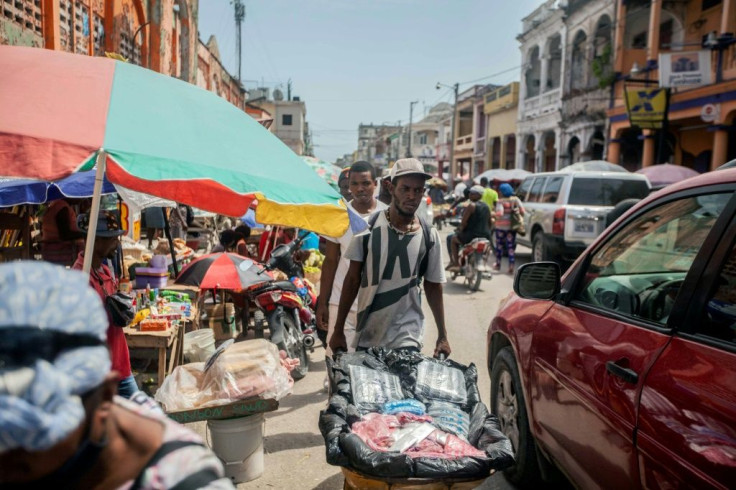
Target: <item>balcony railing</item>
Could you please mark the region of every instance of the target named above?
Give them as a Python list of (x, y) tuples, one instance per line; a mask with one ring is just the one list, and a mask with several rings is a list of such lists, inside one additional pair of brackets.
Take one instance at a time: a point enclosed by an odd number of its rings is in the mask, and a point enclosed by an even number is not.
[(456, 138), (455, 151), (466, 151), (468, 150), (472, 152), (473, 148), (472, 134), (467, 135)]

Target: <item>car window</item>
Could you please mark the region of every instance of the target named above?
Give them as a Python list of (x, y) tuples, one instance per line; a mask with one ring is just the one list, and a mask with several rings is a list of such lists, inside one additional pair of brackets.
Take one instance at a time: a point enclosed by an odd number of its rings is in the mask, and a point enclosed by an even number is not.
[(520, 200), (525, 201), (528, 192), (531, 187), (532, 183), (534, 179), (532, 178), (525, 178), (516, 192), (516, 195)]
[(564, 178), (565, 177), (551, 177), (547, 179), (547, 183), (545, 187), (541, 198), (541, 202), (548, 203), (553, 203), (557, 202), (559, 194)]
[(640, 318), (664, 325), (667, 321), (679, 289), (707, 235), (732, 195), (725, 193), (684, 198), (661, 205), (646, 212), (617, 230), (613, 236), (592, 256), (576, 300), (625, 315)]
[(643, 180), (608, 178), (593, 178), (577, 177), (573, 179), (567, 204), (578, 205), (614, 206), (621, 201), (627, 199), (642, 199), (649, 194), (649, 185)]
[(541, 197), (542, 191), (546, 178), (542, 177), (539, 177), (534, 180), (529, 196), (527, 200), (529, 202), (539, 202)]
[(720, 269), (718, 278), (705, 306), (704, 322), (697, 325), (697, 333), (718, 339), (736, 342), (736, 245), (733, 245), (729, 256)]

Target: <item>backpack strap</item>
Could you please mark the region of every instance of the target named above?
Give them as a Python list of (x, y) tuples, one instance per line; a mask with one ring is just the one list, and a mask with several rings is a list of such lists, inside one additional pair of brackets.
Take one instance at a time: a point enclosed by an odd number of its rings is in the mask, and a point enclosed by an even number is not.
[(422, 229), (425, 247), (424, 254), (420, 263), (418, 278), (420, 283), (427, 271), (430, 251), (434, 245), (434, 241), (432, 238), (431, 230), (430, 226), (424, 218), (418, 215), (419, 222)]

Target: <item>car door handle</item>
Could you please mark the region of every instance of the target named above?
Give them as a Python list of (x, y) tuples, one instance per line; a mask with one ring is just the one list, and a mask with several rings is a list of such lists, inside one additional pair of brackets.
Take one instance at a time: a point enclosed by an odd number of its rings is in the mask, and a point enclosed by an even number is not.
[(630, 384), (634, 385), (638, 383), (638, 374), (634, 370), (621, 366), (613, 361), (608, 361), (606, 364), (607, 371), (613, 375), (619, 377), (624, 381)]

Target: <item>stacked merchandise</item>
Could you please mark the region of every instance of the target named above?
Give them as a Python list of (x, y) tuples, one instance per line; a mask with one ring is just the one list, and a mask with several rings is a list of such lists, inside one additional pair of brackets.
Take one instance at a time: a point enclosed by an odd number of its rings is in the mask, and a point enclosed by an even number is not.
[(480, 399), (477, 387), (477, 371), (474, 365), (467, 367), (451, 361), (441, 361), (416, 354), (375, 348), (367, 351), (341, 355), (336, 362), (327, 360), (333, 389), (328, 408), (320, 414), (320, 427), (327, 447), (327, 459), (330, 464), (348, 467), (370, 476), (400, 478), (486, 478), (492, 470), (500, 470), (513, 463), (513, 452), (510, 442), (501, 432), (496, 417), (490, 414)]
[(156, 401), (162, 404), (167, 412), (173, 412), (224, 405), (244, 398), (258, 397), (278, 400), (292, 391), (293, 381), (289, 373), (294, 367), (295, 360), (287, 359), (281, 355), (275, 345), (264, 339), (257, 339), (243, 342), (223, 344), (206, 362), (191, 363), (175, 368), (171, 375), (167, 377), (155, 396)]

